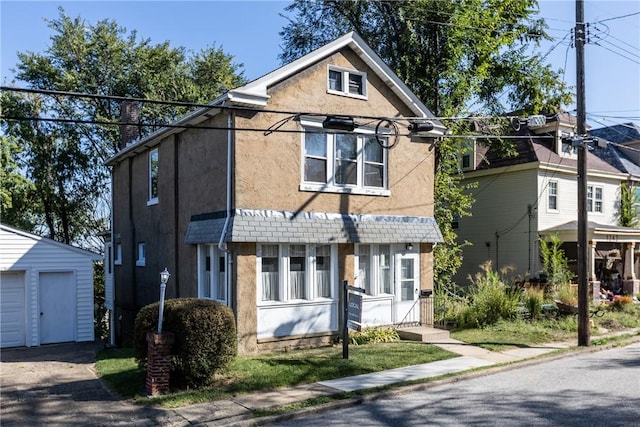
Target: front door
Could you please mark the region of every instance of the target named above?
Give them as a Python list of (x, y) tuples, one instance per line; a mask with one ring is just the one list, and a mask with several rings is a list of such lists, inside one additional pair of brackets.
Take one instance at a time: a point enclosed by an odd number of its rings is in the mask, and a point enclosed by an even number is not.
[(418, 299), (420, 286), (419, 263), (419, 253), (414, 253), (408, 251), (396, 253), (395, 283), (394, 314), (394, 323), (399, 324), (419, 322), (419, 308)]

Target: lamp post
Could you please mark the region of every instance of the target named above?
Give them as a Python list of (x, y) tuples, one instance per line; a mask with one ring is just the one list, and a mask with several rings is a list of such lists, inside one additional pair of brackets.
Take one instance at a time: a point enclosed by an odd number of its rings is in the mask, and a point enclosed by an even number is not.
[(160, 302), (159, 309), (158, 330), (158, 334), (162, 334), (163, 313), (164, 305), (164, 301), (166, 285), (169, 279), (170, 274), (165, 266), (165, 270), (160, 273), (161, 284), (160, 285)]

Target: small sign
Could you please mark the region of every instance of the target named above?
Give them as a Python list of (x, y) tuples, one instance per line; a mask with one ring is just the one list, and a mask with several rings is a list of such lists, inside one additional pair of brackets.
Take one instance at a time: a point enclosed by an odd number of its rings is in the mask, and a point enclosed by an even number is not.
[(349, 293), (348, 296), (347, 326), (351, 329), (359, 331), (361, 330), (362, 314), (362, 296), (354, 293)]

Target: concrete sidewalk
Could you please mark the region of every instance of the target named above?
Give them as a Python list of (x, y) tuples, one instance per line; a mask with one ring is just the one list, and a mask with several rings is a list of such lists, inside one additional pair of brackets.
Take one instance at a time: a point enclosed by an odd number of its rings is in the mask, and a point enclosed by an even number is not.
[[(357, 391), (396, 384), (403, 382), (427, 379), (450, 374), (460, 373), (474, 369), (530, 359), (559, 350), (577, 346), (577, 340), (545, 344), (539, 346), (514, 349), (501, 352), (494, 352), (449, 338), (445, 338), (436, 342), (429, 343), (460, 355), (460, 357), (440, 361), (379, 372), (331, 380), (289, 388), (240, 396), (227, 400), (191, 405), (175, 409), (174, 412), (190, 424), (200, 424), (208, 426), (245, 426), (262, 425), (276, 421), (279, 417), (253, 418), (253, 411), (288, 405), (323, 396), (329, 396), (340, 393)], [(333, 405), (340, 405), (339, 401)]]

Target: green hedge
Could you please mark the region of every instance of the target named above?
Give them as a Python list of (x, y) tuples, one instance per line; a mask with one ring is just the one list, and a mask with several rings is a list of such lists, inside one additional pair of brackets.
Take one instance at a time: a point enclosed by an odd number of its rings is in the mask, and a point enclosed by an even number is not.
[[(215, 301), (191, 298), (181, 298), (165, 300), (163, 323), (163, 332), (171, 332), (176, 336), (171, 352), (171, 370), (170, 383), (172, 388), (199, 387), (209, 384), (214, 374), (228, 365), (237, 354), (237, 339), (235, 319), (232, 310), (228, 307)], [(146, 367), (147, 346), (146, 333), (157, 331), (159, 303), (155, 303), (142, 308), (136, 317), (134, 333), (134, 342), (136, 359), (141, 367)]]

